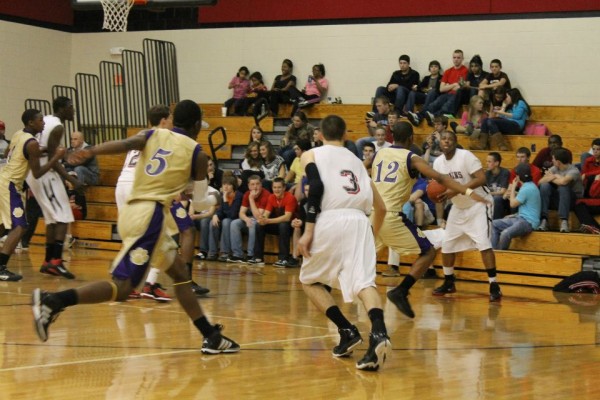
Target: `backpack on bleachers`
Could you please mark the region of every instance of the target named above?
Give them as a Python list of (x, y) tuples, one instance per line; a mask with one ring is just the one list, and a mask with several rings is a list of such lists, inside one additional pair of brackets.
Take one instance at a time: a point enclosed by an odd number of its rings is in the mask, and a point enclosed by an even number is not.
[(560, 282), (554, 286), (553, 291), (571, 293), (585, 293), (600, 294), (600, 276), (595, 271), (581, 271), (565, 278)]
[(548, 128), (545, 124), (539, 123), (529, 123), (525, 126), (524, 130), (524, 134), (526, 135), (539, 136), (550, 136), (551, 134), (550, 130)]

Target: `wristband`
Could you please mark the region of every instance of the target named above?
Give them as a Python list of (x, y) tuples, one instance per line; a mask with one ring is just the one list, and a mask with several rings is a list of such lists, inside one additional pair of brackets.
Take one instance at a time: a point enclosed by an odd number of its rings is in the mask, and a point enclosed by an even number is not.
[(465, 195), (470, 197), (470, 196), (474, 191), (473, 189), (469, 188), (467, 188), (465, 192)]

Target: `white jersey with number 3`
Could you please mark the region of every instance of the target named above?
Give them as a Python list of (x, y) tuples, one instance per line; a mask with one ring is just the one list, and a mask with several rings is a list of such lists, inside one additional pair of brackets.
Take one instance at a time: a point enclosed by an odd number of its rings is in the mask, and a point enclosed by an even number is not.
[(344, 147), (328, 145), (324, 145), (313, 149), (315, 162), (324, 186), (324, 192), (321, 203), (321, 211), (340, 209), (357, 209), (369, 214), (372, 208), (373, 200), (373, 193), (370, 185), (371, 181), (367, 171), (361, 161), (354, 154)]

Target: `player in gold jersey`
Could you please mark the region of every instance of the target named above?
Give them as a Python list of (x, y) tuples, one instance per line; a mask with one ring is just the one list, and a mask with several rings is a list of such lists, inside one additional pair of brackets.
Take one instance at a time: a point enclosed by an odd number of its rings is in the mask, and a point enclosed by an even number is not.
[(109, 142), (71, 154), (68, 163), (75, 165), (94, 155), (124, 153), (130, 150), (140, 150), (139, 160), (136, 166), (133, 189), (127, 203), (119, 214), (118, 229), (123, 242), (121, 250), (112, 264), (112, 281), (99, 281), (77, 288), (51, 294), (36, 288), (33, 293), (33, 310), (36, 330), (40, 339), (46, 342), (49, 326), (65, 307), (110, 301), (125, 301), (133, 288), (143, 279), (149, 263), (164, 268), (173, 281), (178, 301), (203, 336), (202, 352), (210, 354), (238, 352), (240, 348), (234, 341), (222, 335), (220, 325), (213, 326), (208, 321), (191, 288), (191, 279), (184, 261), (177, 252), (177, 244), (169, 235), (166, 228), (168, 223), (173, 223), (169, 208), (173, 199), (187, 188), (193, 180), (193, 204), (196, 209), (202, 209), (218, 203), (218, 196), (207, 196), (207, 157), (195, 140), (201, 126), (201, 111), (198, 105), (190, 100), (184, 100), (176, 105), (173, 115), (173, 130), (159, 129), (144, 131), (125, 140)]
[(394, 146), (379, 150), (376, 154), (372, 164), (372, 179), (386, 206), (387, 212), (382, 226), (376, 239), (377, 251), (386, 245), (401, 255), (406, 254), (420, 254), (412, 265), (410, 272), (398, 287), (388, 292), (387, 296), (389, 300), (393, 302), (401, 312), (410, 318), (414, 318), (414, 313), (408, 299), (409, 290), (423, 274), (431, 264), (435, 256), (435, 249), (420, 229), (411, 222), (402, 212), (403, 205), (408, 201), (414, 184), (419, 173), (429, 178), (434, 179), (457, 193), (463, 193), (478, 201), (485, 201), (481, 197), (474, 193), (472, 189), (458, 183), (451, 178), (432, 169), (427, 162), (409, 150), (413, 139), (413, 129), (411, 124), (402, 121), (397, 123), (391, 128), (394, 140)]
[(44, 165), (40, 167), (40, 159), (43, 155), (38, 142), (34, 136), (43, 130), (44, 122), (42, 113), (34, 109), (28, 109), (21, 115), (24, 128), (13, 135), (8, 151), (7, 163), (0, 171), (0, 237), (7, 228), (11, 230), (0, 252), (0, 281), (17, 281), (22, 279), (21, 275), (13, 273), (7, 269), (7, 263), (24, 233), (27, 227), (23, 197), (23, 184), (28, 173), (31, 169), (33, 176), (37, 179), (53, 168), (64, 155), (65, 151), (63, 147), (59, 148), (52, 158)]

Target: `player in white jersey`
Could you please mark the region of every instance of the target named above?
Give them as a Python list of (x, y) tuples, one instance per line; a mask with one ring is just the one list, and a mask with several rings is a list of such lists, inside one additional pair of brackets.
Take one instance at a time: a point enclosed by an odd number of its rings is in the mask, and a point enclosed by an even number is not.
[(44, 165), (39, 164), (42, 153), (39, 144), (33, 136), (43, 130), (44, 126), (43, 116), (39, 110), (29, 109), (24, 112), (21, 118), (25, 128), (14, 134), (8, 149), (7, 163), (0, 171), (0, 236), (4, 235), (4, 231), (10, 229), (6, 239), (0, 251), (0, 281), (16, 281), (23, 279), (21, 275), (12, 272), (7, 269), (7, 264), (16, 247), (27, 227), (23, 197), (23, 183), (29, 171), (38, 178), (49, 171), (62, 157), (65, 151), (62, 147), (57, 149), (54, 156)]
[[(340, 117), (331, 115), (322, 120), (321, 127), (324, 145), (303, 153), (300, 161), (308, 179), (309, 189), (305, 232), (297, 245), (304, 258), (299, 277), (305, 292), (311, 300), (338, 328), (340, 342), (333, 350), (333, 356), (342, 357), (350, 355), (354, 347), (363, 342), (358, 329), (345, 318), (326, 287), (340, 288), (345, 302), (360, 299), (367, 311), (372, 324), (369, 347), (366, 354), (356, 365), (358, 369), (375, 371), (382, 365), (392, 349), (385, 325), (381, 301), (375, 285), (376, 267), (376, 256), (373, 231), (379, 231), (385, 212), (385, 205), (377, 192), (373, 187), (367, 172), (360, 160), (343, 146), (346, 127), (345, 122)], [(373, 228), (367, 216), (374, 207)]]
[(487, 203), (476, 202), (468, 196), (447, 190), (439, 199), (451, 198), (452, 206), (446, 224), (442, 246), (442, 261), (445, 279), (443, 285), (433, 290), (433, 295), (440, 296), (457, 291), (455, 285), (454, 266), (456, 253), (473, 249), (479, 250), (487, 273), (490, 286), (489, 302), (497, 302), (501, 300), (502, 294), (497, 279), (495, 256), (491, 243), (493, 204), (492, 198), (486, 185), (486, 180), (482, 165), (478, 158), (469, 151), (457, 148), (457, 139), (455, 133), (447, 131), (441, 134), (440, 145), (443, 155), (437, 158), (433, 165), (434, 169), (440, 173), (447, 174), (456, 181), (472, 189), (478, 195), (487, 199)]
[(96, 281), (85, 286), (53, 293), (35, 289), (32, 296), (32, 308), (36, 331), (41, 341), (47, 341), (49, 327), (66, 307), (127, 299), (133, 287), (141, 282), (150, 263), (166, 269), (166, 273), (173, 279), (177, 300), (193, 323), (203, 336), (202, 352), (210, 354), (238, 352), (239, 345), (221, 334), (221, 327), (210, 324), (191, 289), (191, 280), (182, 257), (177, 252), (177, 243), (170, 237), (168, 226), (172, 221), (169, 209), (173, 199), (184, 191), (192, 179), (193, 203), (198, 209), (219, 203), (218, 196), (208, 195), (207, 158), (195, 140), (200, 129), (202, 114), (199, 106), (191, 100), (183, 100), (176, 105), (173, 115), (174, 128), (145, 131), (124, 140), (103, 143), (95, 147), (79, 150), (70, 154), (68, 159), (70, 164), (79, 165), (94, 155), (125, 153), (131, 149), (141, 150), (140, 160), (136, 168), (134, 189), (128, 202), (119, 216), (118, 229), (123, 240), (121, 249), (111, 267), (112, 281)]
[[(46, 252), (44, 262), (39, 271), (51, 275), (64, 277), (68, 279), (76, 278), (63, 264), (62, 256), (63, 246), (67, 232), (68, 224), (74, 221), (73, 215), (66, 189), (63, 180), (68, 180), (77, 190), (82, 186), (77, 179), (67, 173), (62, 164), (57, 163), (52, 170), (37, 179), (30, 173), (27, 177), (26, 181), (42, 211), (46, 228)], [(41, 147), (46, 149), (49, 158), (53, 156), (57, 148), (62, 142), (64, 131), (64, 120), (73, 121), (74, 109), (70, 99), (60, 96), (53, 100), (53, 115), (44, 116), (45, 127), (43, 131), (38, 134), (37, 138)], [(46, 164), (47, 158), (42, 158), (41, 164)]]

